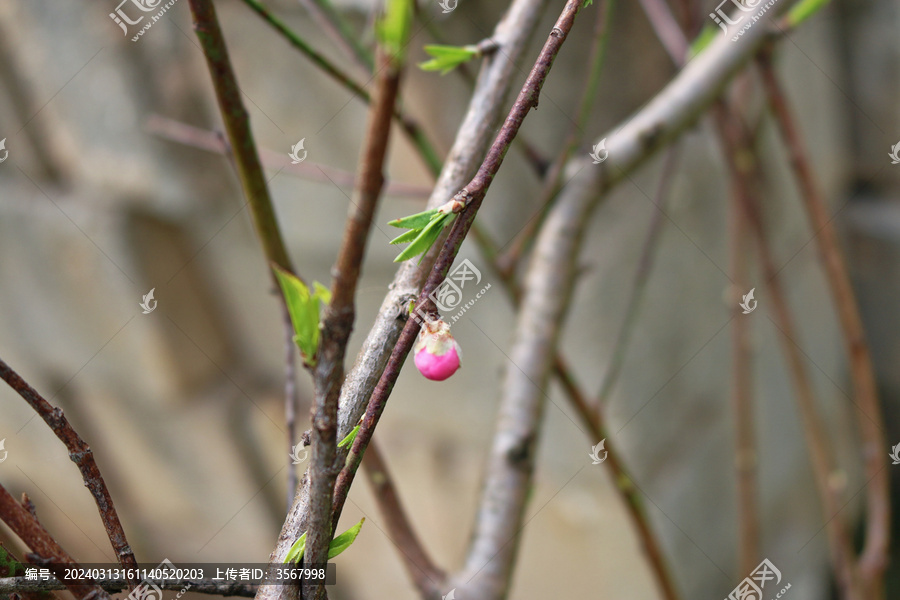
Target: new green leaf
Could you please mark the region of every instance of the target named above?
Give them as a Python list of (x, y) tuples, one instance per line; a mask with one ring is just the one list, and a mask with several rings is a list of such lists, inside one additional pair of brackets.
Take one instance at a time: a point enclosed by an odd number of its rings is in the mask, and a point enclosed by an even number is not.
[(418, 234), (414, 240), (394, 259), (394, 262), (401, 262), (427, 252), (437, 240), (442, 230), (452, 222), (456, 215), (452, 213), (446, 214), (439, 213), (423, 228), (418, 230)]
[(376, 31), (379, 42), (393, 60), (396, 65), (403, 61), (406, 43), (410, 32), (413, 15), (413, 0), (387, 0), (385, 14), (376, 26)]
[(425, 62), (420, 63), (419, 66), (422, 70), (429, 71), (440, 71), (444, 75), (460, 65), (465, 63), (481, 54), (477, 47), (469, 45), (460, 47), (456, 46), (442, 45), (427, 45), (423, 48), (432, 58)]
[(358, 523), (343, 533), (333, 539), (329, 547), (328, 558), (330, 559), (335, 557), (347, 549), (355, 540), (358, 535), (365, 520), (363, 517)]
[(344, 448), (342, 447), (348, 446), (352, 444), (360, 428), (360, 425), (356, 425), (346, 437), (342, 441), (338, 443), (338, 447)]
[[(329, 560), (337, 556), (350, 547), (357, 537), (366, 518), (363, 518), (355, 525), (343, 533), (333, 539), (329, 546), (328, 557)], [(292, 546), (285, 558), (284, 563), (299, 563), (302, 559), (305, 551), (306, 535), (305, 531)]]
[(328, 289), (318, 282), (313, 282), (313, 292), (296, 276), (276, 266), (272, 266), (282, 291), (295, 333), (294, 340), (303, 355), (304, 363), (311, 367), (315, 365), (318, 346), (319, 334), (320, 307), (322, 302), (326, 303), (330, 302), (331, 295)]
[(420, 229), (426, 226), (434, 216), (438, 214), (438, 209), (431, 209), (405, 217), (399, 218), (388, 222), (388, 225), (399, 228), (414, 229)]

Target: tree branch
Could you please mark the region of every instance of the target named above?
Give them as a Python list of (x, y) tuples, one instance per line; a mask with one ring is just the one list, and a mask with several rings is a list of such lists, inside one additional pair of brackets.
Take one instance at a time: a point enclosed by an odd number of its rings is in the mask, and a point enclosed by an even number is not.
[[(78, 565), (61, 547), (38, 521), (36, 517), (22, 504), (15, 500), (12, 495), (0, 484), (0, 517), (19, 538), (35, 553), (50, 564), (50, 568), (61, 581), (67, 566), (77, 569)], [(92, 582), (69, 582), (65, 587), (79, 600), (109, 600), (109, 595), (103, 590)]]
[[(343, 363), (355, 315), (354, 303), (357, 283), (374, 214), (384, 181), (383, 170), (390, 136), (391, 118), (399, 87), (401, 69), (395, 58), (383, 52), (379, 54), (378, 88), (371, 112), (360, 163), (360, 171), (341, 248), (333, 270), (332, 299), (325, 309), (321, 325), (322, 335), (314, 377), (316, 392), (316, 401), (312, 432), (312, 457), (309, 471), (310, 487), (310, 508), (304, 561), (315, 565), (327, 563), (329, 545), (333, 536), (332, 501), (337, 473), (337, 420), (338, 404), (344, 373)], [(317, 588), (321, 594), (325, 584), (309, 585), (310, 593)], [(313, 598), (304, 589), (304, 597)]]
[(446, 574), (433, 563), (410, 523), (378, 444), (373, 439), (369, 444), (362, 463), (372, 489), (374, 497), (383, 515), (390, 538), (399, 549), (410, 577), (423, 598), (435, 597), (440, 594), (440, 587), (446, 579)]
[(89, 446), (72, 427), (64, 415), (62, 410), (51, 405), (32, 387), (26, 382), (4, 361), (0, 358), (0, 377), (27, 402), (36, 411), (68, 449), (70, 458), (77, 466), (82, 475), (85, 485), (91, 493), (98, 507), (105, 529), (118, 561), (125, 568), (135, 568), (136, 561), (132, 550), (128, 543), (112, 499)]
[(250, 206), (257, 233), (262, 243), (267, 260), (287, 271), (294, 272), (281, 235), (247, 113), (214, 8), (211, 0), (188, 0), (193, 18), (193, 26), (206, 60), (244, 194)]
[(890, 529), (889, 475), (886, 458), (883, 420), (870, 353), (848, 271), (831, 217), (827, 211), (825, 201), (818, 187), (800, 134), (771, 62), (771, 48), (767, 47), (758, 60), (770, 108), (789, 153), (790, 161), (815, 238), (842, 328), (854, 389), (855, 403), (861, 414), (858, 418), (862, 443), (867, 495), (867, 520), (864, 550), (859, 560), (859, 572), (864, 587), (865, 598), (875, 600), (884, 597), (883, 576), (887, 563)]

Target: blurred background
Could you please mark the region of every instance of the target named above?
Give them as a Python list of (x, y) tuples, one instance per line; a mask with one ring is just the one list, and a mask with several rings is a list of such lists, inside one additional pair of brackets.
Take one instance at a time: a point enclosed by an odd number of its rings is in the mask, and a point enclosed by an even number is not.
[[(222, 126), (186, 2), (178, 2), (135, 43), (109, 17), (117, 0), (6, 0), (0, 4), (0, 134), (10, 155), (0, 166), (0, 356), (65, 413), (94, 450), (139, 562), (266, 561), (284, 519), (289, 458), (284, 411), (282, 317), (236, 176), (226, 158), (201, 146), (216, 143)], [(720, 145), (706, 118), (679, 140), (679, 159), (653, 269), (619, 382), (605, 410), (612, 433), (637, 481), (684, 598), (723, 599), (746, 574), (738, 572), (730, 378), (728, 183)], [(900, 139), (900, 5), (890, 0), (837, 0), (781, 43), (777, 61), (851, 263), (878, 374), (889, 443), (900, 443), (900, 324), (895, 311), (900, 289), (900, 170), (886, 154)], [(215, 2), (258, 143), (265, 151), (270, 187), (296, 269), (307, 279), (329, 282), (353, 184), (314, 177), (313, 164), (354, 172), (366, 119), (366, 106), (321, 73), (238, 0)], [(516, 315), (497, 277), (469, 241), (461, 251), (493, 286), (452, 328), (465, 353), (463, 370), (445, 383), (429, 382), (409, 367), (400, 376), (377, 434), (413, 523), (438, 563), (451, 571), (462, 565)], [(607, 472), (588, 458), (593, 444), (555, 383), (547, 391), (550, 398), (512, 598), (529, 600), (551, 596), (647, 600), (658, 597), (635, 533)], [(762, 284), (752, 322), (764, 554), (782, 571), (794, 600), (830, 597), (823, 520), (789, 380)], [(770, 234), (838, 462), (846, 478), (846, 511), (858, 519), (864, 494), (854, 406), (834, 308), (777, 133), (767, 121), (761, 130)], [(611, 357), (649, 224), (663, 157), (659, 156), (614, 190), (595, 214), (580, 261), (583, 271), (561, 343), (585, 389), (595, 393)], [(9, 457), (0, 466), (0, 481), (15, 495), (28, 492), (45, 527), (82, 563), (114, 560), (94, 503), (61, 443), (14, 391), (0, 386), (0, 433)], [(617, 3), (600, 89), (580, 153), (655, 95), (676, 73), (635, 1)], [(395, 130), (387, 177), (405, 188), (384, 197), (369, 244), (348, 363), (354, 358), (395, 272), (388, 220), (422, 210), (432, 180), (414, 148)], [(347, 526), (367, 516), (361, 536), (339, 560), (334, 598), (417, 598), (365, 482), (357, 482), (344, 513)], [(548, 158), (559, 152), (576, 110), (595, 16), (587, 12), (565, 46), (521, 135)], [(409, 68), (402, 101), (445, 154), (466, 107), (471, 86), (457, 72), (443, 76)], [(539, 183), (520, 152), (510, 152), (478, 218), (501, 246), (510, 242), (537, 210)], [(470, 44), (489, 36), (508, 3), (463, 1), (448, 15), (430, 0), (419, 7), (432, 32), (418, 28), (411, 44), (413, 61), (424, 60), (426, 43)], [(267, 6), (324, 54), (361, 76), (296, 0), (271, 0)], [(372, 43), (372, 2), (338, 2), (366, 43)], [(512, 87), (517, 90), (562, 4), (551, 3)], [(288, 151), (303, 138), (308, 176), (289, 168)], [(309, 377), (301, 371), (300, 431), (309, 428)], [(22, 544), (2, 525), (0, 541), (23, 556)], [(144, 315), (138, 303), (153, 288), (158, 308)], [(696, 1), (698, 20), (716, 7)], [(898, 471), (892, 471), (895, 506), (900, 495)], [(763, 281), (754, 256), (752, 280)]]

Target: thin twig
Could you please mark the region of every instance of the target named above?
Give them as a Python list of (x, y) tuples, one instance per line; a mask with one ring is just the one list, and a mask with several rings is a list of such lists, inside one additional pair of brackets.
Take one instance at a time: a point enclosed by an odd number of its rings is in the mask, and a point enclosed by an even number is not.
[(440, 585), (445, 581), (446, 574), (434, 564), (416, 533), (413, 529), (395, 486), (392, 478), (377, 442), (373, 439), (369, 444), (362, 463), (372, 489), (374, 497), (384, 518), (387, 531), (392, 542), (397, 546), (404, 558), (404, 562), (410, 577), (424, 599), (439, 596)]
[(745, 216), (755, 235), (777, 324), (781, 334), (779, 338), (788, 364), (802, 421), (828, 538), (831, 562), (843, 598), (859, 600), (865, 597), (860, 595), (854, 573), (854, 555), (852, 539), (841, 511), (842, 503), (839, 490), (835, 485), (835, 464), (829, 448), (829, 435), (818, 410), (813, 386), (807, 372), (804, 358), (798, 346), (799, 337), (764, 229), (759, 195), (756, 191), (756, 182), (759, 178), (755, 149), (748, 145), (749, 137), (738, 128), (738, 117), (721, 102), (714, 107), (714, 115), (725, 151), (726, 161), (735, 183), (735, 190), (742, 205)]
[(654, 201), (655, 209), (645, 239), (628, 298), (626, 313), (622, 320), (622, 324), (612, 348), (610, 363), (605, 372), (594, 404), (597, 411), (602, 411), (607, 404), (620, 375), (631, 339), (637, 325), (643, 298), (661, 237), (662, 229), (665, 219), (665, 208), (669, 195), (669, 191), (677, 157), (677, 146), (672, 146), (668, 151)]
[[(258, 586), (254, 584), (208, 580), (167, 580), (152, 582), (162, 590), (173, 591), (182, 591), (187, 587), (191, 593), (195, 593), (222, 596), (253, 597), (257, 590)], [(30, 580), (23, 577), (12, 577), (10, 578), (0, 578), (0, 598), (5, 594), (16, 592), (29, 592), (33, 593), (67, 589), (65, 585), (55, 580), (50, 581)], [(107, 592), (119, 593), (126, 589), (128, 585), (123, 580), (98, 580), (97, 585)]]
[(307, 8), (317, 23), (351, 59), (355, 60), (359, 67), (367, 73), (372, 73), (374, 63), (372, 55), (360, 41), (360, 36), (350, 28), (348, 23), (340, 15), (332, 4), (327, 0), (299, 0)]
[(279, 229), (275, 213), (247, 113), (214, 8), (211, 0), (189, 0), (195, 32), (203, 50), (215, 90), (217, 100), (244, 193), (250, 207), (256, 229), (268, 261), (289, 272), (294, 271)]
[(297, 383), (296, 354), (294, 338), (295, 333), (289, 313), (284, 303), (280, 303), (282, 311), (282, 319), (284, 334), (284, 370), (285, 418), (287, 431), (288, 461), (287, 466), (288, 470), (286, 510), (289, 510), (298, 486), (297, 469), (293, 458), (297, 455), (295, 449), (296, 443), (296, 416), (299, 400)]
[[(740, 573), (751, 573), (760, 562), (759, 496), (757, 473), (758, 456), (755, 433), (755, 415), (752, 382), (752, 351), (750, 339), (750, 320), (745, 318), (737, 297), (744, 291), (749, 289), (747, 255), (748, 224), (745, 212), (747, 203), (744, 195), (749, 193), (745, 186), (749, 183), (746, 179), (732, 175), (732, 200), (730, 204), (730, 229), (732, 285), (729, 297), (732, 313), (732, 400), (735, 429), (735, 464), (739, 534), (739, 559)], [(733, 170), (738, 155), (732, 151), (731, 158)]]
[[(230, 146), (219, 132), (210, 131), (157, 115), (151, 115), (147, 120), (145, 126), (149, 133), (171, 141), (195, 148), (218, 154), (231, 155)], [(324, 183), (335, 183), (342, 186), (355, 187), (356, 181), (353, 173), (328, 165), (320, 164), (307, 160), (294, 165), (285, 152), (278, 152), (262, 147), (259, 151), (261, 163), (266, 167), (280, 170), (285, 174), (298, 176), (308, 180)], [(406, 183), (388, 181), (385, 185), (385, 194), (396, 197), (423, 199), (428, 197), (432, 188)]]
[[(336, 463), (337, 453), (338, 405), (344, 374), (344, 359), (355, 316), (355, 294), (373, 218), (384, 183), (383, 171), (390, 137), (392, 115), (398, 93), (402, 67), (401, 60), (380, 51), (377, 90), (369, 117), (369, 122), (361, 154), (359, 174), (341, 247), (333, 270), (332, 298), (324, 311), (321, 327), (321, 340), (314, 372), (316, 399), (312, 431), (312, 457), (309, 470), (310, 488), (310, 507), (304, 560), (314, 565), (326, 563), (333, 533), (332, 518), (332, 500), (339, 467)], [(307, 586), (310, 592), (323, 593), (325, 584)], [(304, 597), (315, 597), (306, 593), (304, 587)]]
[[(40, 523), (28, 508), (17, 500), (0, 484), (0, 518), (42, 561), (46, 561), (50, 569), (59, 579), (64, 580), (64, 575), (67, 568), (78, 568), (78, 564), (70, 557)], [(69, 581), (65, 587), (79, 600), (109, 600), (109, 595), (91, 581)], [(136, 567), (136, 563), (130, 563), (131, 567)]]
[(848, 271), (831, 217), (828, 213), (825, 201), (817, 185), (803, 141), (771, 61), (771, 48), (767, 47), (758, 60), (770, 108), (789, 153), (791, 165), (812, 227), (841, 324), (854, 390), (855, 403), (860, 413), (858, 417), (866, 481), (867, 517), (865, 542), (858, 566), (867, 600), (877, 600), (884, 597), (883, 578), (888, 558), (890, 523), (889, 477), (883, 419), (871, 357)]
[[(371, 103), (371, 98), (364, 86), (353, 79), (336, 65), (317, 52), (297, 34), (290, 29), (279, 19), (269, 11), (257, 0), (242, 0), (287, 40), (292, 45), (311, 60), (322, 70), (366, 103)], [(416, 147), (432, 173), (440, 171), (442, 160), (423, 132), (419, 122), (395, 106), (393, 116), (405, 133)]]
[(603, 10), (597, 9), (597, 15), (585, 84), (582, 90), (577, 115), (570, 127), (562, 150), (544, 174), (544, 183), (537, 202), (540, 210), (511, 241), (506, 244), (506, 250), (498, 259), (498, 265), (504, 272), (512, 273), (534, 237), (562, 185), (565, 164), (582, 141), (586, 124), (597, 95), (608, 42), (611, 23), (616, 0), (605, 0)]
[[(85, 485), (91, 493), (98, 507), (105, 529), (118, 561), (125, 568), (134, 568), (137, 564), (132, 550), (128, 543), (121, 523), (110, 494), (89, 446), (72, 427), (60, 408), (55, 408), (24, 380), (4, 361), (0, 358), (0, 377), (27, 402), (36, 411), (68, 449), (70, 458), (78, 467), (82, 475)], [(136, 586), (137, 581), (131, 583)]]

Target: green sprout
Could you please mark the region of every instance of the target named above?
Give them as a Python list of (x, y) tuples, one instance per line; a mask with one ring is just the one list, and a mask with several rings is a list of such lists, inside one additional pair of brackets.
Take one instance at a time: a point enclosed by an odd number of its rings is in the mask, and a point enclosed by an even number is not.
[[(358, 535), (365, 520), (363, 517), (358, 523), (332, 540), (329, 546), (328, 557), (329, 560), (339, 555), (352, 545)], [(303, 557), (305, 550), (307, 532), (304, 532), (292, 546), (286, 556), (284, 562), (285, 564), (294, 563), (300, 563)]]
[(313, 291), (309, 289), (304, 282), (290, 272), (273, 265), (273, 269), (282, 291), (295, 333), (294, 340), (302, 353), (304, 362), (309, 367), (315, 366), (319, 337), (320, 308), (322, 303), (328, 304), (331, 300), (331, 295), (329, 289), (317, 282), (313, 282)]
[(424, 255), (436, 241), (443, 229), (451, 224), (456, 216), (453, 211), (441, 209), (433, 209), (391, 221), (388, 224), (394, 227), (409, 229), (410, 230), (391, 240), (391, 244), (410, 243), (395, 259), (394, 262), (401, 262), (419, 255)]

